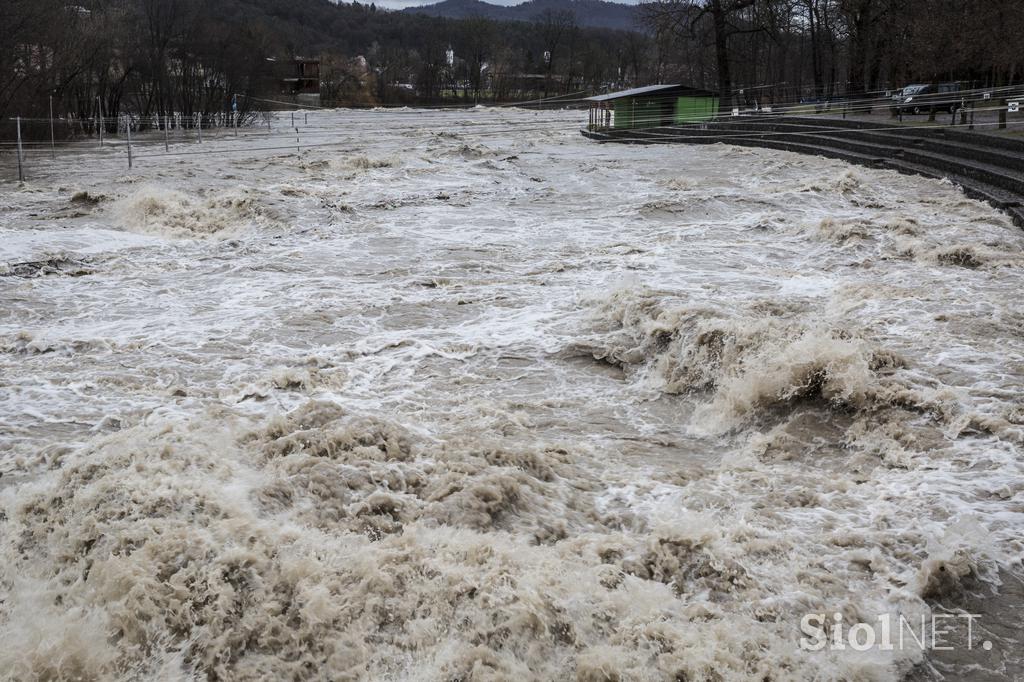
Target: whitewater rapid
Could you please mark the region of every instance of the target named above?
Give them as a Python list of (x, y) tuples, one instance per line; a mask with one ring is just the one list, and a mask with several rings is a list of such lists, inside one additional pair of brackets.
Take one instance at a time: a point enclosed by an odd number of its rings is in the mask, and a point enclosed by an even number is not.
[[(1024, 236), (1004, 215), (943, 182), (777, 151), (731, 147), (598, 145), (579, 136), (580, 113), (482, 109), (463, 111), (316, 111), (297, 130), (277, 127), (171, 145), (142, 140), (130, 171), (123, 146), (30, 160), (28, 183), (0, 182), (0, 672), (10, 679), (280, 679), (879, 680), (955, 678), (1019, 680), (1024, 542), (1024, 305), (1021, 294)], [(847, 628), (881, 615), (979, 614), (971, 650), (955, 632), (953, 651), (801, 649), (803, 614), (841, 614)]]

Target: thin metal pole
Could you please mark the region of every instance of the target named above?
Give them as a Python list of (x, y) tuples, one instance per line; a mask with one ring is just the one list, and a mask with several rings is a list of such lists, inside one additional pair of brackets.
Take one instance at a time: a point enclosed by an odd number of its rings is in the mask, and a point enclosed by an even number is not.
[(169, 152), (169, 115), (165, 114), (164, 120), (165, 142), (165, 152)]
[(297, 127), (295, 129), (296, 134), (297, 152), (301, 153), (300, 143), (299, 136), (299, 131)]
[(103, 112), (101, 98), (97, 96), (97, 100), (99, 119), (99, 137), (100, 145), (102, 148), (104, 141), (104, 129)]
[(51, 94), (49, 98), (49, 120), (51, 143), (51, 156), (52, 160), (55, 160), (55, 136), (54, 132), (53, 109), (53, 98)]
[(16, 117), (17, 135), (17, 152), (18, 172), (19, 182), (24, 182), (23, 160), (23, 156), (21, 132), (20, 117)]
[(237, 112), (233, 112), (234, 135), (237, 137), (238, 133), (238, 114)]
[(266, 115), (267, 121), (268, 132), (271, 131), (271, 115), (269, 111), (268, 111)]
[(291, 124), (294, 129), (295, 126), (295, 121), (294, 112), (291, 112)]
[(198, 137), (200, 145), (203, 141), (202, 136), (202, 126), (203, 116), (200, 111), (198, 122)]
[(130, 116), (128, 117), (126, 126), (127, 132), (128, 165), (129, 169), (132, 169), (133, 165), (132, 144), (131, 129), (132, 125)]
[(305, 122), (304, 124), (308, 126), (308, 112), (306, 112), (304, 116), (305, 116)]

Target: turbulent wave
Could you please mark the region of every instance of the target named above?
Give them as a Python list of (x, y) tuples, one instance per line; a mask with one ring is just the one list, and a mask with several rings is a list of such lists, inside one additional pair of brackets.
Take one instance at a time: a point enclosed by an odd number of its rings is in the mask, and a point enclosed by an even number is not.
[(93, 272), (87, 261), (60, 255), (41, 260), (0, 264), (0, 277), (11, 277), (30, 278), (50, 276), (64, 276), (77, 277), (87, 275)]
[(860, 173), (852, 169), (846, 169), (834, 177), (824, 180), (817, 180), (806, 183), (801, 189), (806, 192), (837, 192), (841, 194), (846, 194), (854, 191), (861, 187), (863, 183), (863, 179)]
[[(925, 538), (905, 537), (899, 546), (876, 546), (852, 490), (820, 488), (820, 481), (793, 479), (786, 490), (756, 492), (762, 474), (744, 466), (681, 486), (657, 483), (643, 496), (636, 481), (613, 483), (588, 465), (585, 453), (561, 446), (522, 448), (490, 440), (444, 442), (379, 417), (350, 412), (335, 403), (311, 401), (285, 415), (256, 424), (224, 414), (136, 427), (96, 441), (44, 480), (8, 495), (2, 545), (9, 576), (3, 582), (2, 665), (17, 678), (210, 676), (227, 679), (406, 676), (419, 679), (538, 678), (575, 674), (578, 679), (762, 678), (782, 669), (809, 676), (822, 662), (794, 649), (790, 612), (842, 604), (852, 620), (882, 607), (912, 614), (928, 610), (920, 598), (978, 571), (968, 545), (932, 550), (919, 578), (907, 574), (905, 553)], [(801, 490), (849, 521), (814, 543), (782, 519), (808, 503)], [(920, 659), (920, 652), (897, 652), (879, 660), (834, 659), (837, 678), (884, 678)], [(712, 510), (729, 487), (752, 503), (742, 521)], [(817, 565), (818, 541), (834, 548), (835, 562)], [(835, 579), (839, 575), (864, 587), (860, 600), (851, 596)], [(913, 587), (886, 595), (895, 570)], [(632, 504), (638, 495), (657, 501), (646, 515)]]
[(348, 159), (344, 162), (347, 167), (358, 170), (366, 170), (392, 167), (398, 165), (398, 160), (387, 158), (370, 158), (364, 155), (359, 155)]
[(875, 346), (848, 329), (823, 326), (774, 304), (742, 313), (726, 315), (720, 310), (664, 305), (658, 293), (649, 289), (620, 289), (601, 305), (600, 314), (619, 328), (606, 342), (589, 349), (598, 359), (641, 368), (660, 390), (670, 393), (704, 393), (708, 399), (695, 413), (696, 426), (717, 434), (738, 427), (769, 408), (814, 400), (831, 408), (856, 410), (870, 407), (897, 391), (889, 376), (904, 363), (897, 354)]
[(233, 236), (255, 227), (275, 226), (280, 223), (274, 212), (264, 205), (254, 190), (222, 191), (204, 195), (192, 196), (180, 191), (154, 186), (144, 186), (114, 203), (111, 210), (118, 222), (127, 230), (169, 237), (190, 237)]
[(972, 243), (958, 243), (942, 245), (926, 244), (904, 244), (905, 252), (912, 257), (941, 265), (961, 267), (970, 269), (1004, 267), (1021, 267), (1024, 263), (1024, 253), (1019, 249), (1007, 249), (999, 245), (992, 245)]
[(829, 217), (820, 222), (817, 229), (817, 236), (824, 240), (843, 245), (883, 240), (897, 257), (914, 260), (927, 264), (960, 267), (971, 269), (985, 268), (1020, 267), (1024, 262), (1024, 251), (1018, 246), (997, 242), (942, 242), (938, 236), (928, 236), (913, 219), (897, 219), (879, 223), (860, 219), (836, 219)]

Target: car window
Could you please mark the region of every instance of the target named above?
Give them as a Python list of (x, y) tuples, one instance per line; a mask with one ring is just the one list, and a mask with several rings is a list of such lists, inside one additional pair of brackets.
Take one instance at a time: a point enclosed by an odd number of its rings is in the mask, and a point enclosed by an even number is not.
[(914, 95), (920, 93), (927, 86), (923, 85), (912, 85), (904, 88), (903, 91), (903, 95)]

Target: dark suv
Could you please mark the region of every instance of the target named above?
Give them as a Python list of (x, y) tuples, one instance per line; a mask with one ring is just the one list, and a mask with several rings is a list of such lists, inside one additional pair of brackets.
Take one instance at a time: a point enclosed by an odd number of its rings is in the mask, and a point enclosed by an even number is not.
[(955, 112), (961, 105), (960, 89), (958, 83), (941, 83), (937, 84), (918, 84), (906, 86), (898, 95), (896, 107), (899, 113), (906, 114), (917, 114), (928, 113), (932, 111), (947, 111), (951, 113)]

